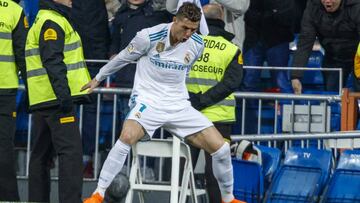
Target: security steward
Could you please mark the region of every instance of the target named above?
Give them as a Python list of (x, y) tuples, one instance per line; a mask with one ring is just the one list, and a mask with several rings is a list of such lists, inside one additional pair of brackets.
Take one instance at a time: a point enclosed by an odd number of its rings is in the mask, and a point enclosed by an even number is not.
[(356, 77), (359, 78), (360, 78), (360, 43), (359, 43), (355, 57), (354, 62), (354, 72)]
[(74, 108), (74, 103), (78, 104), (88, 102), (89, 96), (84, 92), (80, 92), (81, 87), (89, 82), (90, 78), (84, 59), (81, 41), (79, 36), (72, 26), (69, 16), (72, 0), (40, 0), (39, 5), (39, 10), (34, 23), (29, 31), (26, 42), (25, 54), (28, 91), (30, 109), (33, 113), (33, 126), (34, 130), (29, 172), (29, 201), (34, 202), (49, 202), (50, 186), (49, 165), (53, 158), (53, 154), (58, 155), (59, 167), (59, 203), (81, 203), (82, 181), (82, 148), (78, 122)]
[(11, 0), (0, 0), (0, 201), (19, 201), (14, 156), (14, 145), (13, 141), (16, 127), (16, 95), (19, 84), (18, 71), (25, 73), (25, 57), (24, 53), (26, 37), (28, 26), (27, 20), (21, 7), (16, 3)]
[[(186, 82), (189, 93), (191, 103), (194, 108), (199, 110), (213, 122), (215, 126), (223, 136), (226, 141), (230, 142), (230, 137), (232, 126), (235, 120), (235, 107), (236, 103), (234, 95), (232, 93), (238, 88), (241, 83), (242, 75), (242, 57), (241, 52), (238, 47), (230, 42), (234, 35), (224, 30), (223, 13), (221, 6), (217, 4), (207, 4), (203, 9), (210, 32), (208, 36), (203, 36), (204, 44), (205, 48), (202, 54), (199, 58), (193, 65)], [(205, 153), (206, 163), (205, 173), (206, 187), (208, 191), (210, 203), (217, 203), (221, 202), (221, 194), (216, 180), (212, 171), (211, 154)], [(200, 150), (192, 148), (193, 160), (196, 160)]]

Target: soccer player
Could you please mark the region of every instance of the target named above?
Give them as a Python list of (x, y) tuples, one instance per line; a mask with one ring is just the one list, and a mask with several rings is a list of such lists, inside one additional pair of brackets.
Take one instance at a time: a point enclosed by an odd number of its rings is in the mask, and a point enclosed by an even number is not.
[(194, 32), (198, 30), (201, 13), (200, 9), (194, 3), (184, 3), (179, 9), (172, 23), (159, 25), (140, 31), (126, 48), (101, 69), (94, 79), (82, 88), (82, 90), (89, 89), (90, 93), (101, 81), (127, 64), (137, 60), (137, 69), (135, 75), (134, 86), (129, 104), (131, 109), (124, 124), (120, 137), (111, 150), (101, 170), (98, 185), (92, 196), (83, 202), (88, 203), (101, 203), (106, 189), (121, 169), (132, 145), (147, 135), (151, 137), (157, 128), (162, 127), (178, 137), (195, 146), (203, 149), (212, 155), (214, 175), (218, 181), (223, 203), (242, 203), (233, 197), (233, 171), (231, 163), (229, 143), (225, 143), (221, 135), (207, 118), (198, 111), (193, 108), (188, 100), (188, 95), (185, 80), (186, 76), (192, 65), (202, 53), (204, 45), (201, 37)]

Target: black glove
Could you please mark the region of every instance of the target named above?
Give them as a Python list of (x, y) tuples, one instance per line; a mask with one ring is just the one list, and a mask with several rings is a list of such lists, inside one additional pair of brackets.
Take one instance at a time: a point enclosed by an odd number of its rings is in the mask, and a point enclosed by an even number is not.
[(190, 101), (192, 106), (197, 110), (201, 110), (202, 109), (202, 105), (200, 103), (200, 97), (202, 93), (203, 92), (195, 93), (197, 94), (190, 92), (189, 93), (189, 98), (190, 96), (189, 101)]
[(68, 113), (72, 111), (73, 109), (74, 104), (73, 103), (71, 96), (70, 98), (68, 98), (60, 100), (60, 107), (62, 112), (64, 113)]

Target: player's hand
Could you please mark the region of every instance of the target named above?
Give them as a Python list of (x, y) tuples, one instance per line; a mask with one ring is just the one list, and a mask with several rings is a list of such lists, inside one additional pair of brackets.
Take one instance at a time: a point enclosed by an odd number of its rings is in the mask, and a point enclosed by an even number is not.
[(101, 82), (97, 81), (94, 77), (90, 82), (83, 86), (80, 91), (85, 91), (83, 90), (89, 89), (88, 92), (88, 93), (92, 93), (93, 92), (93, 88), (94, 90), (100, 83)]
[(297, 94), (301, 94), (302, 92), (302, 85), (299, 79), (292, 79), (291, 81), (294, 93)]

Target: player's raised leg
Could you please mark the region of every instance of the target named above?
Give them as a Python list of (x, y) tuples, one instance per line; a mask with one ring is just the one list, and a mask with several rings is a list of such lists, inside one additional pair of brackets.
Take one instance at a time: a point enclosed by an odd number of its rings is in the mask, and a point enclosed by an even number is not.
[(213, 172), (216, 179), (217, 179), (223, 202), (224, 203), (242, 203), (244, 202), (235, 199), (233, 195), (233, 169), (231, 161), (230, 147), (228, 143), (224, 141), (222, 136), (214, 126), (211, 126), (193, 135), (187, 137), (188, 142), (196, 147), (203, 149), (207, 152), (212, 155), (212, 162)]

